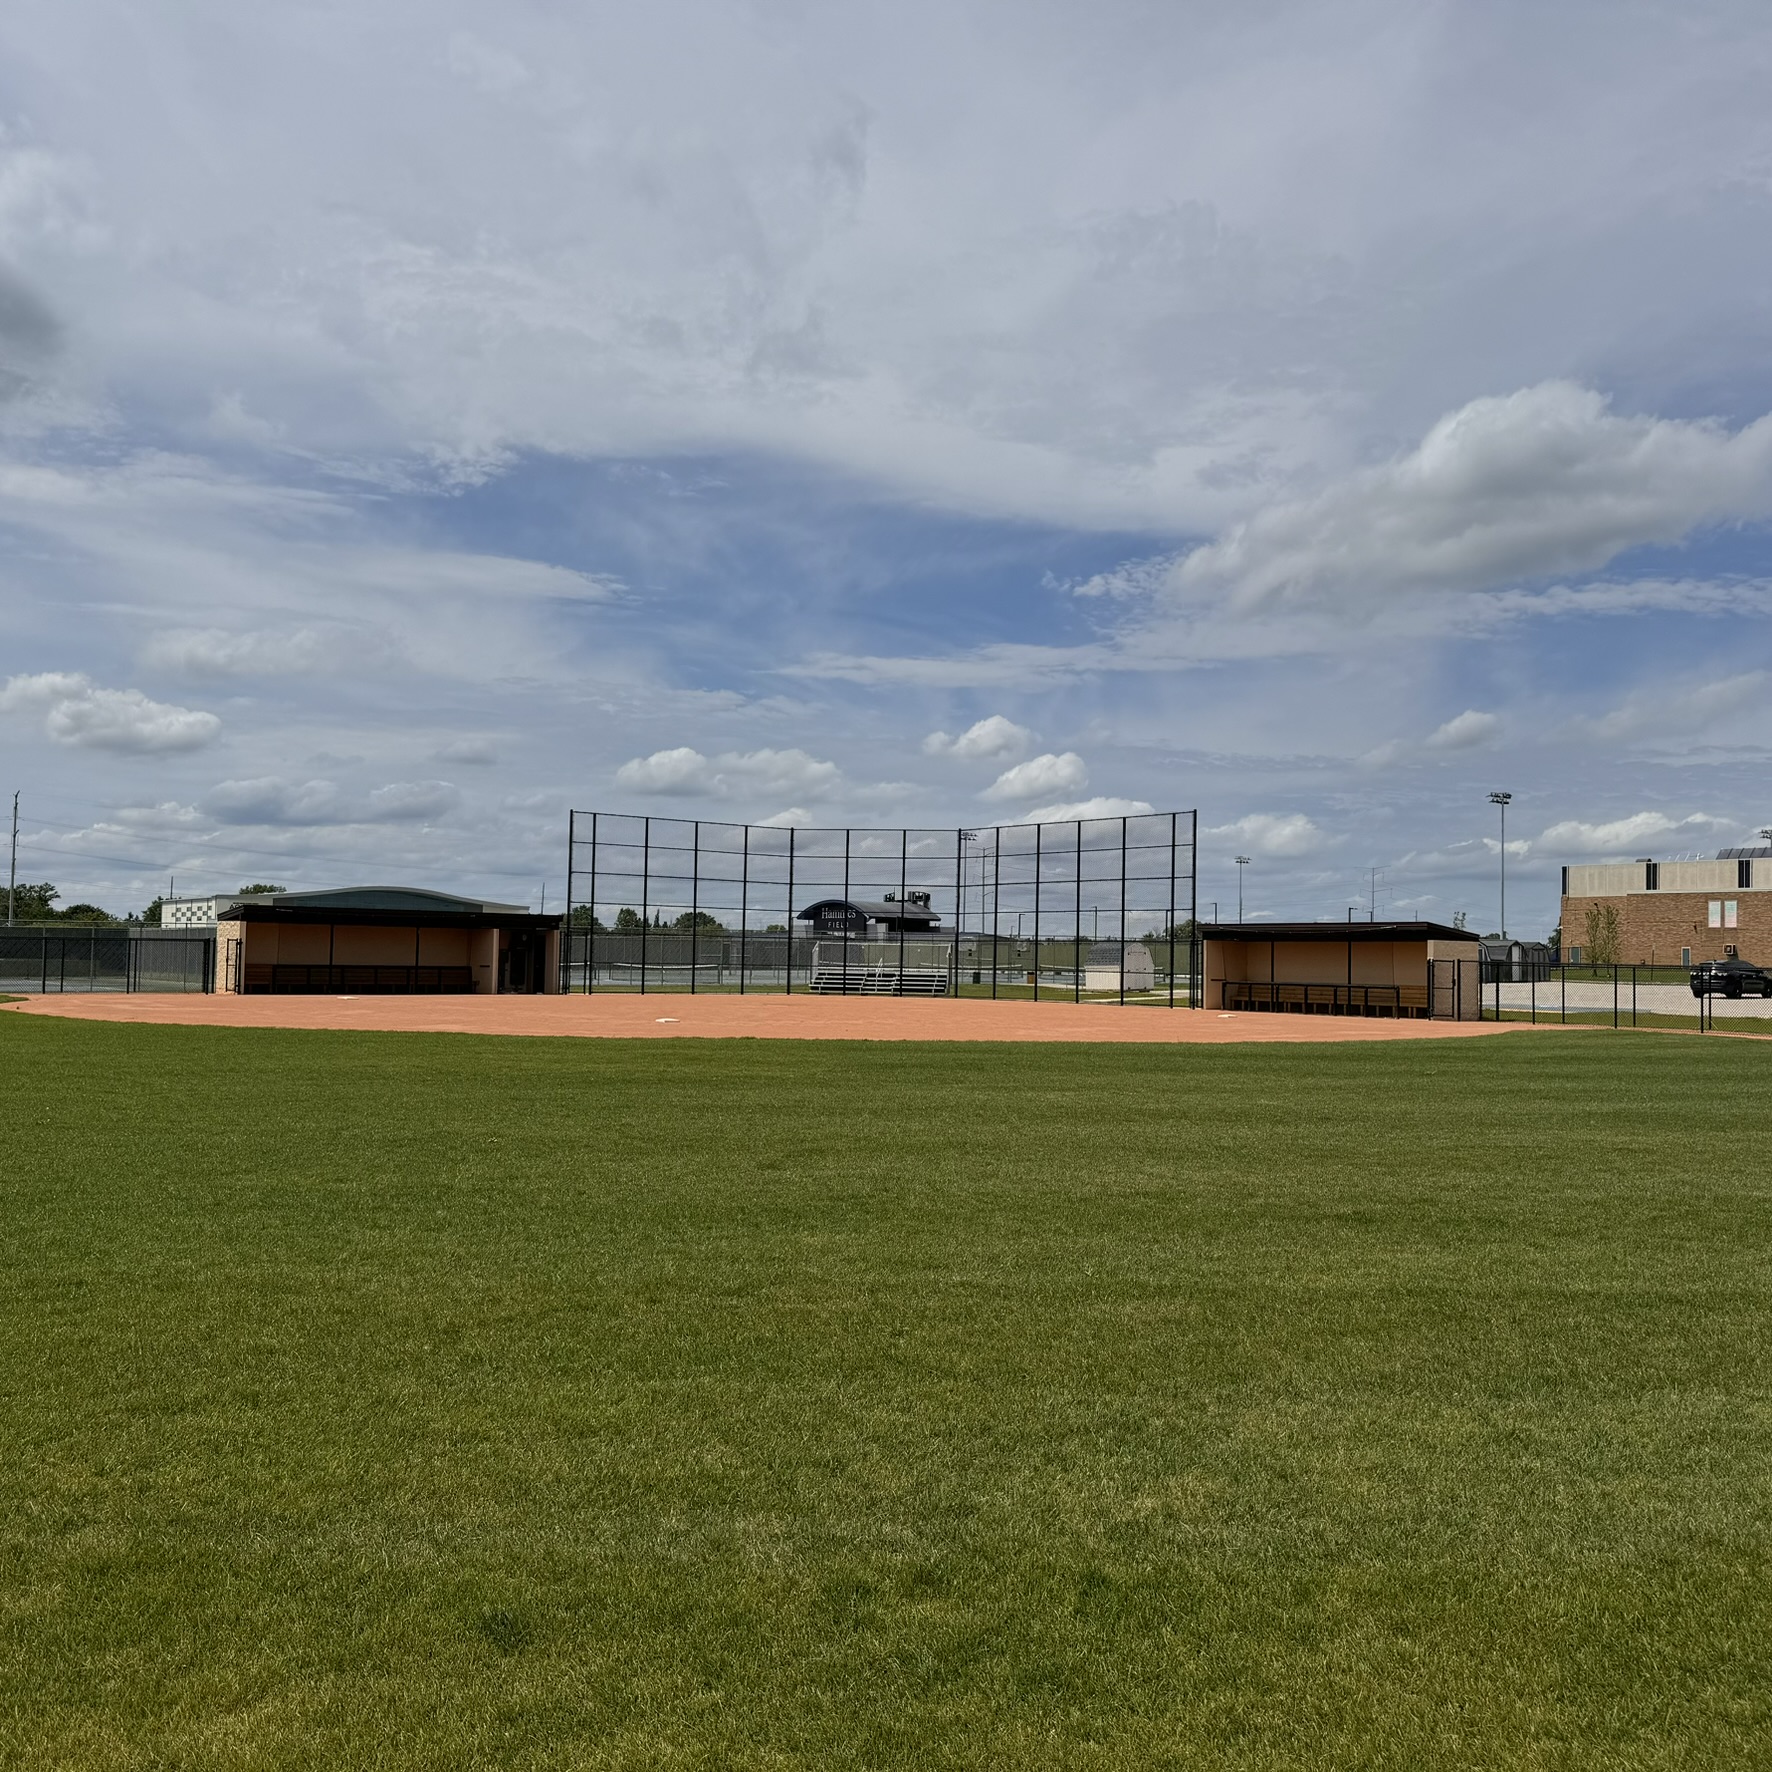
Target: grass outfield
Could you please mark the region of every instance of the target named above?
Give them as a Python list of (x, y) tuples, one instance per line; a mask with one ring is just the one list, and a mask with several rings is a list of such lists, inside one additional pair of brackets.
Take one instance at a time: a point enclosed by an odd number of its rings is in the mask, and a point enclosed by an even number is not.
[(852, 1045), (516, 1039), (136, 1027), (5, 1015), (0, 1029), (0, 1762), (13, 1767), (1750, 1768), (1772, 1763), (1772, 1223), (1765, 1114), (1772, 1050), (1747, 1042), (1548, 1031), (1466, 1042), (1271, 1048)]

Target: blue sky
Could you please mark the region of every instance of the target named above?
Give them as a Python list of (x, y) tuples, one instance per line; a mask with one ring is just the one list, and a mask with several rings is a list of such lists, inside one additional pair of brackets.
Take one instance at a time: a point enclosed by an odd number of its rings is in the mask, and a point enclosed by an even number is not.
[(1772, 403), (1772, 19), (1752, 4), (922, 4), (417, 5), (15, 4), (0, 19), (0, 752), (23, 803), (20, 873), (122, 912), (164, 890), (408, 880), (521, 899), (559, 891), (567, 806), (819, 822), (972, 823), (1077, 808), (1200, 807), (1203, 900), (1234, 898), (1238, 852), (1255, 914), (1342, 916), (1380, 874), (1385, 908), (1494, 926), (1498, 854), (1490, 788), (1511, 789), (1509, 925), (1548, 931), (1564, 861), (1711, 851), (1771, 823)]

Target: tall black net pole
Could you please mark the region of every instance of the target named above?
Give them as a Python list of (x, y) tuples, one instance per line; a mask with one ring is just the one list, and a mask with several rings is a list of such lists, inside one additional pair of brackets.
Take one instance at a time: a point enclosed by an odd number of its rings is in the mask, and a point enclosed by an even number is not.
[(953, 982), (953, 994), (956, 1000), (960, 997), (960, 947), (963, 934), (964, 908), (964, 867), (965, 841), (963, 829), (956, 829), (956, 900), (954, 937), (951, 948), (951, 955)]
[(1041, 880), (1043, 824), (1035, 823), (1035, 861), (1034, 884), (1034, 930), (1032, 958), (1033, 1001), (1039, 1002)]
[(1081, 937), (1082, 839), (1081, 819), (1075, 823), (1076, 837), (1075, 885), (1075, 923), (1073, 947), (1073, 974), (1074, 1002), (1080, 1002), (1082, 976)]
[(908, 875), (908, 829), (901, 829), (901, 877), (899, 897), (899, 949), (897, 994), (904, 995), (904, 974), (906, 951), (906, 930)]
[(569, 809), (569, 831), (564, 930), (562, 950), (560, 989), (564, 994), (570, 994), (573, 930), (573, 903), (576, 811)]
[[(847, 995), (848, 952), (851, 935), (851, 912), (849, 904), (850, 892), (850, 854), (851, 832), (846, 826), (845, 833), (843, 889), (844, 909), (842, 948), (842, 993)], [(816, 950), (815, 946), (815, 968), (816, 964)]]
[(593, 811), (591, 821), (590, 917), (587, 931), (586, 974), (586, 994), (590, 994), (594, 988), (594, 955), (597, 919), (596, 912), (596, 892), (598, 849), (598, 813)]
[(1129, 821), (1127, 817), (1122, 816), (1120, 867), (1119, 940), (1120, 965), (1119, 970), (1119, 1002), (1123, 1007), (1125, 1000), (1125, 978), (1127, 939), (1126, 908), (1127, 892), (1127, 846)]
[(795, 828), (789, 826), (787, 892), (788, 911), (786, 924), (785, 971), (786, 994), (791, 994), (792, 988), (793, 897), (795, 846)]
[(640, 994), (647, 994), (647, 950), (649, 915), (649, 884), (650, 816), (644, 819), (643, 834), (643, 860), (640, 952)]
[(1189, 895), (1190, 957), (1190, 1005), (1195, 1008), (1203, 1008), (1203, 938), (1199, 930), (1197, 877), (1198, 863), (1198, 809), (1191, 811)]
[(748, 867), (749, 823), (743, 826), (741, 872), (741, 908), (739, 940), (739, 994), (746, 994), (746, 969), (748, 926)]
[(1172, 812), (1169, 851), (1169, 897), (1167, 926), (1168, 948), (1168, 1006), (1173, 1010), (1174, 1002), (1176, 893), (1176, 859), (1178, 815)]
[(697, 980), (699, 922), (699, 819), (693, 823), (692, 848), (691, 960), (690, 975), (690, 993), (696, 994)]
[(993, 827), (991, 962), (991, 997), (994, 1001), (998, 995), (1000, 872), (1001, 826)]

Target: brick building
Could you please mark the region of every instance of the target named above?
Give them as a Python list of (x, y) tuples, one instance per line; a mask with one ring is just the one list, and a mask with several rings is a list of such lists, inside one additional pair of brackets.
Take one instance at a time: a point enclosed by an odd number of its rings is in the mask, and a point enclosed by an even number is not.
[(1564, 866), (1562, 873), (1562, 945), (1565, 958), (1575, 963), (1593, 959), (1593, 936), (1604, 924), (1590, 930), (1589, 911), (1616, 913), (1617, 963), (1633, 965), (1686, 965), (1738, 956), (1760, 962), (1772, 961), (1772, 847), (1721, 850), (1715, 858)]

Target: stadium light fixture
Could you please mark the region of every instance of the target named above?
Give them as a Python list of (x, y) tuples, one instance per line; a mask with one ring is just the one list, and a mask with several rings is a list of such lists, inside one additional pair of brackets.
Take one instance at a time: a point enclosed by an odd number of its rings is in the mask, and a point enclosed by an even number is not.
[(1504, 942), (1507, 937), (1505, 914), (1505, 878), (1506, 844), (1505, 828), (1506, 810), (1513, 796), (1509, 791), (1492, 791), (1488, 797), (1490, 802), (1498, 807), (1500, 813), (1501, 833), (1500, 862), (1500, 937)]
[(1244, 920), (1244, 898), (1243, 893), (1244, 869), (1249, 865), (1251, 857), (1240, 855), (1234, 858), (1238, 869), (1238, 923), (1242, 924)]

